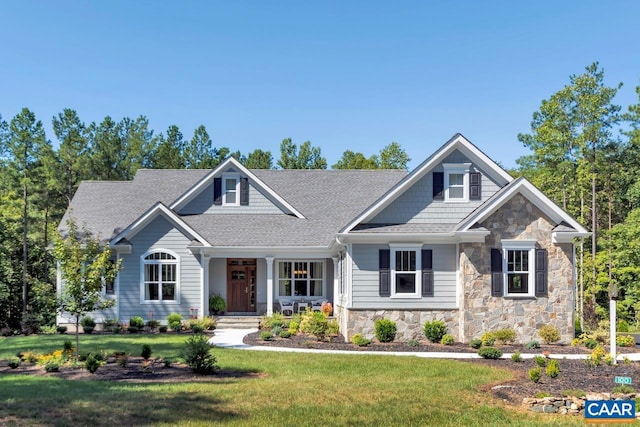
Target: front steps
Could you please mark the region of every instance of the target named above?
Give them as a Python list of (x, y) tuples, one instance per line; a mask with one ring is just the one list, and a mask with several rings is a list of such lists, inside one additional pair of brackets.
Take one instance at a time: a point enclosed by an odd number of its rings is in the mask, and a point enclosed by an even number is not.
[(213, 316), (217, 323), (217, 329), (258, 329), (262, 316), (258, 316), (254, 315), (248, 316), (222, 315), (224, 316)]

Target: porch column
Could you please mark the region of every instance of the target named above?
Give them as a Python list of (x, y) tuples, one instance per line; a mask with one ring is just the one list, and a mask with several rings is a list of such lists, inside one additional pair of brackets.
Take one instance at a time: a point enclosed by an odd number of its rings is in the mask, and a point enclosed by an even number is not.
[(338, 265), (339, 261), (339, 257), (335, 256), (333, 258), (332, 256), (333, 266), (333, 274), (334, 284), (333, 299), (332, 303), (335, 308), (336, 298), (340, 295), (339, 290), (339, 279), (340, 281)]
[(201, 293), (200, 312), (199, 317), (202, 318), (209, 315), (209, 308), (208, 304), (209, 294), (209, 269), (210, 257), (205, 255), (203, 250), (200, 254), (201, 268)]
[(266, 315), (269, 316), (273, 315), (273, 293), (274, 295), (273, 288), (273, 267), (274, 257), (265, 257), (267, 268), (267, 310)]

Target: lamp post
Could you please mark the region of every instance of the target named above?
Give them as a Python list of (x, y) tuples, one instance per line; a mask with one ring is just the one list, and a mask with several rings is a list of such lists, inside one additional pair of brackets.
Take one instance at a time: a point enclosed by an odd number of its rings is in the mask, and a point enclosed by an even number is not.
[(617, 283), (610, 283), (609, 289), (610, 305), (610, 353), (614, 366), (616, 363), (616, 323), (616, 301), (618, 296), (618, 292)]

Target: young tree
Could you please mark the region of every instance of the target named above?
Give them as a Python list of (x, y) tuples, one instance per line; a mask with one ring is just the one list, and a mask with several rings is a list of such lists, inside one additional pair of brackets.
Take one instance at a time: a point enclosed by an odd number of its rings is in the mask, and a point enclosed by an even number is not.
[(114, 280), (120, 268), (120, 262), (115, 263), (111, 261), (111, 251), (108, 245), (102, 245), (100, 239), (91, 235), (87, 230), (79, 230), (74, 221), (69, 220), (64, 235), (58, 234), (54, 237), (54, 255), (57, 260), (62, 282), (62, 291), (58, 299), (57, 306), (59, 312), (65, 312), (71, 314), (75, 320), (76, 358), (78, 357), (79, 335), (79, 326), (81, 317), (89, 312), (110, 307), (114, 304), (115, 300), (106, 300), (101, 297), (101, 292), (105, 282)]
[(382, 169), (403, 169), (407, 170), (408, 164), (411, 159), (397, 141), (385, 146), (380, 152), (379, 157), (379, 167)]

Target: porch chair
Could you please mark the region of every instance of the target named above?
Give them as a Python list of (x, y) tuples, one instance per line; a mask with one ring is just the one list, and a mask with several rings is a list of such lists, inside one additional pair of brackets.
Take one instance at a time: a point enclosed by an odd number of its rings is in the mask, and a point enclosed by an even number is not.
[(294, 312), (294, 305), (293, 301), (284, 299), (280, 299), (279, 302), (280, 307), (280, 311), (284, 316), (285, 312), (285, 311), (289, 311), (292, 316)]

